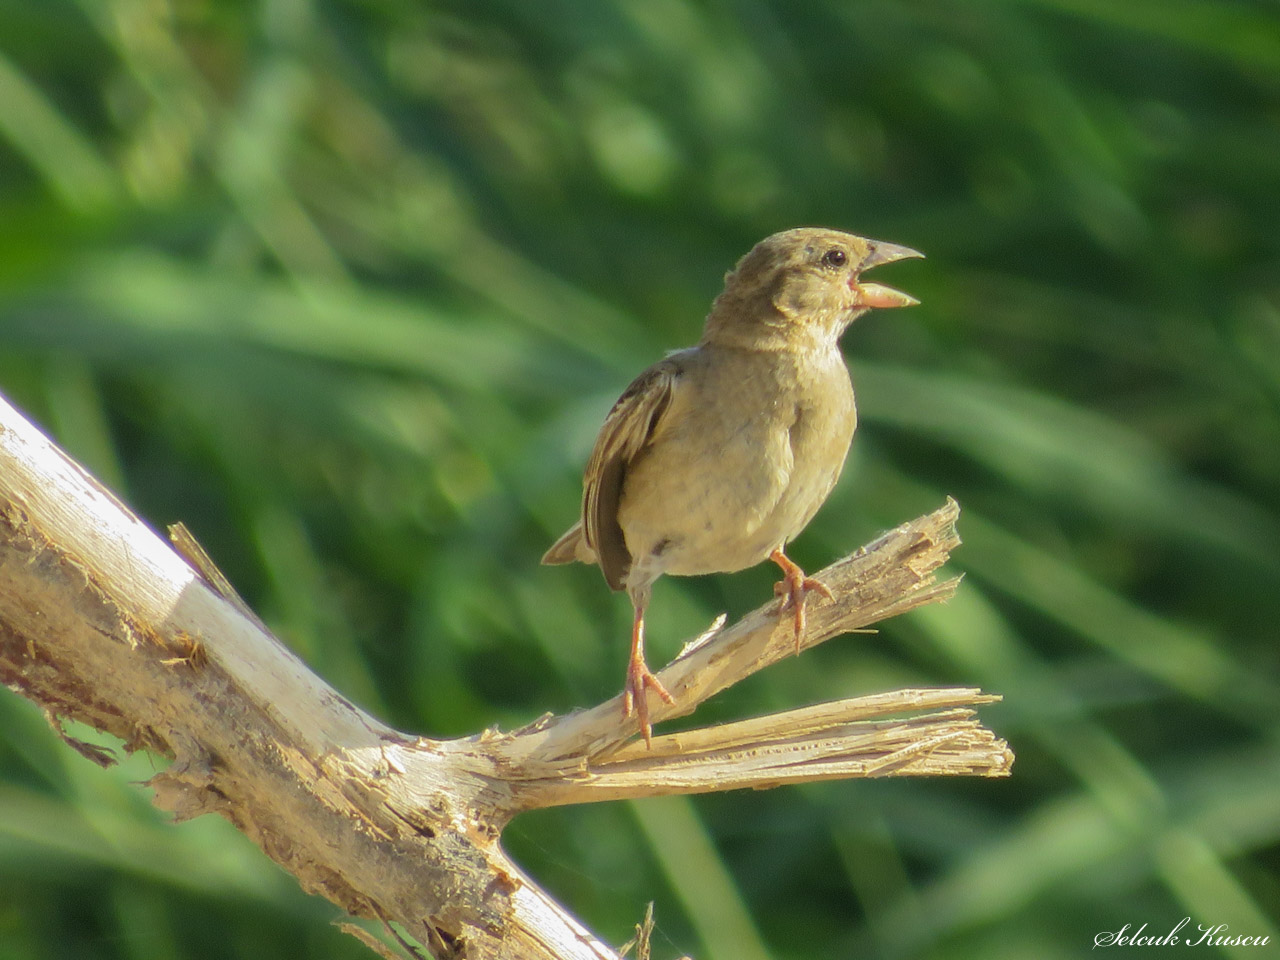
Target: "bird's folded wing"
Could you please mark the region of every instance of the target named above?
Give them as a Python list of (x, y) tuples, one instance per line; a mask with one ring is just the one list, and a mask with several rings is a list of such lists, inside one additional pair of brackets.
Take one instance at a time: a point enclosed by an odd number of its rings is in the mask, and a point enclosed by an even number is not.
[(616, 402), (603, 424), (585, 471), (583, 502), (583, 520), (587, 544), (594, 550), (606, 580), (614, 590), (623, 589), (631, 560), (618, 519), (619, 501), (628, 466), (649, 443), (661, 419), (670, 406), (679, 376), (681, 366), (675, 359), (667, 359), (652, 366), (633, 381)]

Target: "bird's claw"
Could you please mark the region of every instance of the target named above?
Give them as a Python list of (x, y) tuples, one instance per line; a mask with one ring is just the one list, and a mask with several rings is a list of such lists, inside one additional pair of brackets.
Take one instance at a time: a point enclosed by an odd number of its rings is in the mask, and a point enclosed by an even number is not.
[(772, 557), (784, 571), (784, 578), (774, 585), (775, 596), (781, 597), (779, 613), (786, 610), (789, 604), (793, 611), (796, 655), (801, 652), (801, 641), (806, 625), (805, 604), (808, 593), (812, 591), (820, 594), (830, 601), (835, 598), (830, 590), (822, 581), (806, 576), (800, 568), (784, 556), (780, 559), (776, 556)]
[(647, 690), (652, 689), (666, 704), (674, 704), (675, 700), (656, 676), (647, 666), (643, 659), (632, 659), (629, 663), (623, 701), (623, 718), (630, 717), (633, 713), (637, 715), (640, 731), (644, 738), (647, 747), (651, 747), (652, 737), (652, 729), (649, 718)]

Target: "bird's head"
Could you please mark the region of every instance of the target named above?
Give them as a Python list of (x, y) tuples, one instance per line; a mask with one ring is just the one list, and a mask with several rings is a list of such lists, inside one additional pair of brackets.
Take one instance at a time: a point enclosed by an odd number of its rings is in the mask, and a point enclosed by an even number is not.
[(726, 333), (743, 325), (773, 327), (783, 329), (800, 327), (837, 337), (854, 319), (873, 308), (907, 307), (919, 302), (904, 292), (860, 279), (863, 272), (879, 265), (906, 258), (923, 258), (922, 254), (909, 248), (823, 228), (798, 228), (774, 234), (757, 243), (726, 277), (725, 289), (717, 299), (708, 322), (708, 335), (718, 328)]

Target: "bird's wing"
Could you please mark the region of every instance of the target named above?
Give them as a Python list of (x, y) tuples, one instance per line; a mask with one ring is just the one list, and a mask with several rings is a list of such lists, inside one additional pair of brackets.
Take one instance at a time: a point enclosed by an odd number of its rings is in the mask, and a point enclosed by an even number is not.
[(583, 523), (587, 543), (594, 551), (607, 582), (615, 590), (623, 589), (631, 560), (618, 519), (619, 502), (628, 466), (648, 445), (670, 405), (678, 382), (681, 366), (675, 357), (659, 362), (645, 371), (628, 386), (609, 413), (600, 431), (584, 474)]

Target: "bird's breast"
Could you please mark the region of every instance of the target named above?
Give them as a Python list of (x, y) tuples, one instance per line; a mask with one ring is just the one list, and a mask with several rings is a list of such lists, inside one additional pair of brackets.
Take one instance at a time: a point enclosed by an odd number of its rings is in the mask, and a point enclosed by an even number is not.
[(842, 357), (834, 349), (826, 356), (799, 356), (727, 351), (696, 355), (686, 369), (667, 415), (647, 449), (629, 467), (619, 506), (619, 519), (631, 556), (667, 573), (686, 575), (740, 570), (763, 561), (771, 550), (800, 532), (824, 501), (839, 477), (856, 423), (853, 392)]

